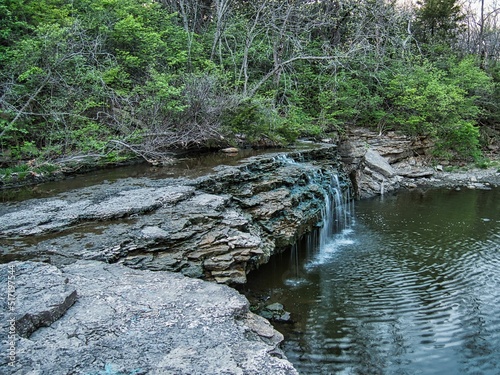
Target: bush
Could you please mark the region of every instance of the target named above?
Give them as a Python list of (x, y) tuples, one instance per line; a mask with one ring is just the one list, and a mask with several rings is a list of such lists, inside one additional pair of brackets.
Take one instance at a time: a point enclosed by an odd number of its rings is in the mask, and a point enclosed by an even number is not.
[(437, 141), (437, 151), (441, 153), (445, 150), (449, 150), (460, 157), (474, 159), (480, 156), (479, 141), (479, 129), (476, 125), (476, 120), (480, 112), (480, 108), (476, 105), (474, 92), (481, 86), (485, 86), (488, 81), (487, 76), (481, 73), (477, 67), (471, 65), (468, 60), (453, 67), (449, 72), (439, 69), (427, 62), (415, 66), (406, 73), (396, 74), (390, 82), (388, 89), (388, 97), (392, 104), (392, 109), (390, 118), (394, 126), (411, 135), (426, 135), (434, 137)]

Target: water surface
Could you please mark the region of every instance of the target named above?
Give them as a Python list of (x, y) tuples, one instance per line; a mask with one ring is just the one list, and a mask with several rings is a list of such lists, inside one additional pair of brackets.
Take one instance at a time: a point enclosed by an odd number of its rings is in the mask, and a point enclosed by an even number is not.
[(321, 241), (313, 236), (303, 239), (297, 249), (274, 258), (271, 262), (249, 275), (248, 295), (270, 303), (278, 301), (292, 314), (295, 323), (275, 325), (285, 336), (284, 350), (288, 358), (302, 374), (500, 374), (500, 188), (490, 191), (467, 190), (458, 192), (451, 190), (405, 192), (393, 196), (356, 202), (352, 228), (333, 235), (321, 249), (317, 247)]
[[(188, 154), (184, 157), (176, 157), (172, 165), (154, 166), (145, 162), (125, 166), (104, 168), (84, 173), (72, 175), (62, 180), (46, 182), (29, 186), (0, 190), (0, 202), (21, 201), (28, 199), (50, 197), (63, 192), (104, 183), (111, 183), (122, 179), (131, 178), (138, 179), (143, 178), (154, 179), (177, 178), (194, 178), (206, 175), (214, 172), (214, 167), (222, 165), (236, 166), (246, 158), (270, 153), (281, 152), (292, 149), (242, 149), (236, 154), (228, 154), (220, 152), (203, 152)], [(307, 143), (301, 143), (295, 148), (300, 150), (312, 146)]]

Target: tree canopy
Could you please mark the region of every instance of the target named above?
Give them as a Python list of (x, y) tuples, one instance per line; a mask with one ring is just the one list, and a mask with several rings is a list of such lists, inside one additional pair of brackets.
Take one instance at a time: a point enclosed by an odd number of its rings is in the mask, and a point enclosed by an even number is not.
[(155, 160), (174, 148), (214, 147), (236, 143), (243, 138), (251, 143), (286, 144), (300, 136), (321, 137), (357, 125), (381, 130), (397, 130), (413, 135), (428, 135), (437, 141), (436, 153), (442, 157), (479, 158), (483, 147), (498, 137), (500, 114), (500, 47), (499, 10), (483, 4), (480, 14), (456, 0), (425, 0), (405, 6), (394, 0), (324, 0), (320, 1), (280, 0), (270, 1), (194, 0), (0, 0), (0, 146), (4, 165), (29, 160), (48, 161), (76, 153), (91, 153), (113, 161), (127, 152)]

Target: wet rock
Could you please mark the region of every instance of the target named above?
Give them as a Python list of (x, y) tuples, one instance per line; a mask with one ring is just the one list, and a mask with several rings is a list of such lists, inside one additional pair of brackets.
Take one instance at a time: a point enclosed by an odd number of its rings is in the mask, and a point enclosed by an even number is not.
[(278, 303), (274, 303), (269, 305), (264, 309), (271, 311), (272, 312), (277, 312), (282, 311), (284, 306), (282, 304)]
[(274, 303), (264, 307), (259, 313), (263, 317), (269, 320), (283, 323), (287, 323), (291, 322), (291, 314), (284, 310), (284, 306), (279, 303)]
[(429, 169), (428, 170), (416, 169), (411, 169), (409, 170), (398, 170), (397, 173), (399, 176), (403, 176), (403, 177), (415, 179), (416, 178), (423, 178), (430, 177), (434, 175), (434, 171)]
[(311, 230), (320, 221), (321, 211), (325, 204), (325, 194), (331, 194), (332, 185), (339, 175), (339, 191), (347, 191), (351, 183), (342, 171), (342, 166), (335, 147), (330, 146), (287, 155), (275, 154), (249, 158), (234, 167), (220, 166), (215, 173), (192, 180), (159, 180), (135, 179), (105, 184), (61, 194), (53, 198), (27, 201), (0, 208), (0, 236), (16, 255), (31, 259), (48, 259), (55, 264), (65, 264), (77, 259), (98, 260), (110, 263), (119, 262), (136, 269), (182, 272), (186, 275), (232, 284), (244, 283), (248, 272), (267, 262), (272, 255), (294, 244), (303, 233)]
[[(9, 368), (9, 374), (96, 374), (100, 373), (169, 374), (298, 374), (277, 346), (284, 339), (267, 321), (250, 313), (247, 299), (230, 287), (187, 278), (179, 274), (135, 270), (119, 265), (110, 265), (93, 261), (79, 261), (60, 270), (54, 267), (38, 263), (16, 263), (16, 271), (20, 281), (31, 274), (30, 282), (50, 292), (53, 288), (65, 289), (68, 284), (76, 288), (79, 297), (77, 302), (47, 328), (38, 328), (28, 339), (19, 335), (16, 340), (16, 365)], [(19, 302), (42, 305), (47, 303), (46, 296), (40, 293), (30, 294), (32, 290), (19, 288), (15, 294)], [(2, 329), (0, 338), (3, 343), (8, 330)], [(57, 277), (48, 279), (44, 276), (46, 272)], [(4, 356), (0, 367), (7, 368)]]

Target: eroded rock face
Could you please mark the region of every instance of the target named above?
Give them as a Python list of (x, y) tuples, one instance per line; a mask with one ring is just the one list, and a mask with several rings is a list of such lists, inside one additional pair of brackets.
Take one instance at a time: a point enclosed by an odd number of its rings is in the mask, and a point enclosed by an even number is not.
[(359, 198), (367, 198), (391, 192), (399, 189), (404, 178), (408, 176), (427, 176), (433, 173), (431, 168), (426, 167), (424, 162), (433, 144), (427, 138), (412, 138), (392, 132), (382, 135), (366, 129), (357, 128), (351, 131), (339, 147), (339, 152), (352, 181), (355, 195)]
[[(67, 277), (58, 269), (47, 264), (27, 262), (21, 263), (15, 262), (8, 265), (0, 265), (0, 293), (3, 297), (0, 302), (2, 313), (3, 334), (9, 332), (8, 319), (15, 319), (15, 330), (22, 337), (29, 338), (31, 334), (41, 327), (47, 327), (60, 318), (77, 300), (77, 292), (75, 287), (69, 283)], [(11, 297), (5, 299), (10, 293)], [(13, 302), (9, 306), (8, 302)]]
[(500, 184), (500, 175), (495, 167), (485, 170), (473, 168), (460, 172), (445, 172), (442, 166), (433, 167), (430, 162), (430, 154), (433, 144), (429, 138), (421, 137), (410, 137), (392, 132), (385, 134), (379, 134), (367, 129), (358, 128), (348, 132), (346, 139), (339, 145), (339, 152), (351, 179), (355, 195), (359, 198), (367, 198), (404, 188), (412, 189), (417, 188), (454, 188), (487, 189)]
[[(27, 314), (33, 316), (52, 307), (65, 305), (63, 301), (72, 289), (79, 295), (77, 301), (49, 324), (36, 327), (28, 338), (21, 334), (15, 338), (15, 366), (9, 366), (9, 358), (2, 354), (0, 368), (7, 369), (10, 374), (136, 374), (204, 374), (298, 374), (277, 346), (284, 339), (266, 320), (250, 312), (247, 299), (233, 289), (226, 286), (185, 277), (176, 273), (133, 270), (122, 265), (91, 261), (78, 261), (61, 269), (41, 263), (27, 262), (14, 262), (0, 266), (2, 280), (13, 266), (16, 282), (16, 315)], [(2, 304), (2, 323), (0, 341), (5, 344), (10, 316), (8, 309)], [(44, 293), (39, 293), (38, 286), (44, 286)]]
[(132, 268), (180, 272), (187, 276), (231, 284), (245, 283), (247, 272), (266, 262), (272, 254), (285, 249), (321, 221), (321, 210), (325, 204), (325, 194), (329, 194), (333, 183), (340, 182), (339, 191), (348, 189), (349, 181), (343, 172), (335, 147), (331, 146), (286, 155), (278, 154), (249, 158), (236, 167), (220, 166), (215, 173), (193, 180), (162, 180), (132, 179), (77, 190), (59, 195), (53, 198), (33, 200), (3, 206), (0, 210), (0, 239), (10, 251), (1, 255), (1, 260), (26, 259), (46, 261), (57, 265), (72, 263), (77, 259), (98, 260), (110, 263), (120, 262)]

